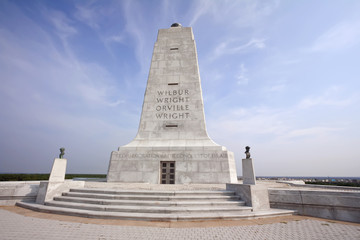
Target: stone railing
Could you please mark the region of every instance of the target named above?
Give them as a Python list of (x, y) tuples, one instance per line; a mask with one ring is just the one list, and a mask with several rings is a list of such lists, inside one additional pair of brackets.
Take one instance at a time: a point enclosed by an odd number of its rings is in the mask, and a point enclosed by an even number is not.
[(294, 189), (282, 189), (268, 188), (269, 193), (270, 207), (275, 208), (297, 210), (299, 215), (305, 215), (323, 218), (330, 219), (354, 222), (360, 222), (360, 191), (349, 190), (337, 191), (330, 189), (305, 189), (298, 188)]
[(38, 193), (40, 182), (41, 181), (15, 181), (13, 182), (0, 182), (0, 205), (14, 205), (18, 201), (35, 202)]

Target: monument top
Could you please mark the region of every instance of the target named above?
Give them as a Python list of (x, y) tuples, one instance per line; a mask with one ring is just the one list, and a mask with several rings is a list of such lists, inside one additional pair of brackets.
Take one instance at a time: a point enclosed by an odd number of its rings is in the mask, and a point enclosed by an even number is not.
[(170, 26), (173, 27), (181, 27), (183, 26), (179, 23), (174, 23)]
[(204, 110), (196, 47), (191, 27), (182, 27), (180, 23), (173, 23), (169, 29), (160, 29), (154, 49), (143, 106), (141, 118), (137, 135), (133, 141), (125, 147), (136, 147), (155, 146), (159, 147), (182, 146), (196, 146), (221, 147), (209, 138), (206, 129)]

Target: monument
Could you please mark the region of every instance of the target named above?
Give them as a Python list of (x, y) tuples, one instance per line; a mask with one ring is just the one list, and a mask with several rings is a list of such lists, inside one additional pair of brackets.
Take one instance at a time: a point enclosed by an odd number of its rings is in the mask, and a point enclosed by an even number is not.
[(173, 23), (169, 29), (160, 29), (154, 48), (138, 132), (134, 140), (124, 146), (119, 147), (118, 151), (112, 151), (107, 176), (107, 182), (143, 182), (159, 184), (213, 183), (237, 183), (237, 178), (234, 154), (225, 148), (213, 142), (209, 137), (206, 130), (203, 101), (195, 42), (191, 27), (183, 27), (178, 23)]
[(247, 146), (244, 148), (246, 149), (245, 154), (246, 154), (246, 158), (244, 159), (242, 159), (242, 169), (243, 175), (242, 173), (243, 179), (243, 184), (248, 184), (255, 185), (256, 183), (256, 179), (253, 164), (252, 158), (250, 156), (250, 148), (251, 147)]
[(67, 159), (63, 158), (63, 157), (65, 153), (65, 148), (61, 147), (60, 150), (59, 158), (54, 158), (52, 169), (48, 181), (41, 181), (39, 187), (38, 194), (36, 199), (36, 203), (42, 204), (46, 201), (52, 200), (52, 199), (57, 192), (57, 188), (61, 187), (63, 184), (65, 180), (67, 161)]

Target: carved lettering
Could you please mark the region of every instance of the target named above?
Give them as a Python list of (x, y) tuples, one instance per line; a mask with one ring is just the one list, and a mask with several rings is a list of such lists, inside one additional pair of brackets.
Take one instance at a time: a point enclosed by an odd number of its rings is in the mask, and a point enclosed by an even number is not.
[(156, 113), (156, 118), (159, 119), (185, 119), (189, 118), (189, 113)]
[(164, 96), (162, 95), (168, 96), (166, 95), (171, 96), (182, 95), (186, 94), (184, 95), (189, 95), (189, 90), (187, 89), (183, 90), (167, 90), (157, 91), (159, 96)]
[(155, 106), (155, 110), (157, 111), (156, 116), (157, 119), (185, 119), (189, 118), (190, 113), (185, 111), (190, 111), (190, 105), (182, 103), (190, 103), (190, 97), (183, 95), (189, 95), (190, 93), (189, 89), (180, 89), (176, 90), (157, 90), (158, 97), (156, 99), (156, 103), (159, 104)]
[(211, 159), (228, 158), (227, 153), (202, 153), (196, 154), (188, 153), (184, 152), (186, 153), (159, 153), (161, 154), (155, 153), (140, 153), (120, 154), (116, 154), (113, 156), (117, 158), (130, 159), (173, 159), (186, 158), (190, 159), (190, 158), (195, 160), (198, 159)]

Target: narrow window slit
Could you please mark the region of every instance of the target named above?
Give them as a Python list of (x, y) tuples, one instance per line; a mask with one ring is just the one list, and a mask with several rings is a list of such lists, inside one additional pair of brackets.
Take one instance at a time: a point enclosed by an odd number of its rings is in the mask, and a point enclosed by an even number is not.
[(168, 85), (178, 85), (178, 83), (168, 83)]
[(170, 48), (170, 50), (178, 50), (178, 48)]
[(178, 127), (178, 125), (174, 124), (168, 124), (170, 125), (166, 125), (166, 127)]

